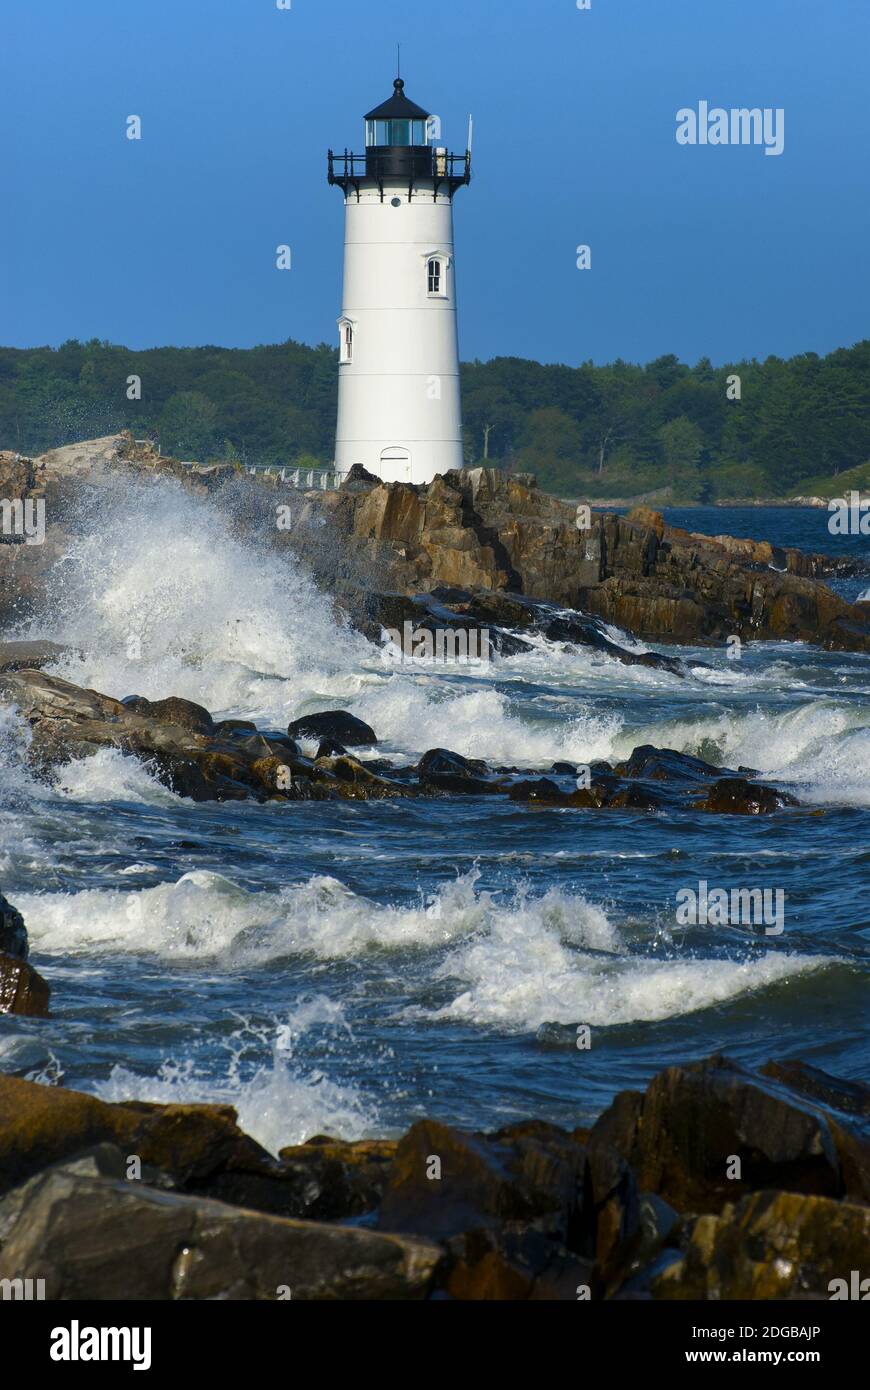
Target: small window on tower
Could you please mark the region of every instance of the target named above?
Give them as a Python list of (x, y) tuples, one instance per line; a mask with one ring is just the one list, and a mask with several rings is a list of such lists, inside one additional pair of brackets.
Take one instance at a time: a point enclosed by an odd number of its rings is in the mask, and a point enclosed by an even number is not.
[(340, 348), (340, 364), (350, 364), (353, 359), (353, 325), (349, 322), (345, 321), (342, 325), (341, 329)]
[(442, 292), (442, 263), (438, 258), (433, 258), (428, 261), (428, 294), (433, 295), (440, 295)]

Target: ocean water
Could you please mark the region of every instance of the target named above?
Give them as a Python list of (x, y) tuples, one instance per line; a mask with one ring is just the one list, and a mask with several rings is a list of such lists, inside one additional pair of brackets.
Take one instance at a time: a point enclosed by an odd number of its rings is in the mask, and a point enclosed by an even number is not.
[[(764, 818), (532, 808), (497, 798), (288, 804), (196, 804), (167, 792), (139, 763), (111, 750), (65, 767), (48, 786), (26, 768), (27, 729), (12, 710), (0, 712), (0, 885), (28, 922), (33, 962), (54, 987), (50, 1020), (0, 1019), (0, 1069), (108, 1097), (234, 1103), (244, 1127), (272, 1150), (323, 1131), (350, 1138), (397, 1133), (422, 1113), (485, 1129), (531, 1114), (571, 1126), (590, 1122), (620, 1088), (641, 1087), (663, 1066), (720, 1050), (749, 1063), (793, 1055), (850, 1078), (868, 1074), (867, 987), (870, 928), (870, 659), (796, 644), (749, 644), (736, 662), (721, 649), (675, 649), (693, 668), (686, 680), (551, 643), (489, 666), (386, 667), (378, 648), (344, 626), (298, 563), (237, 532), (232, 516), (168, 483), (105, 495), (54, 571), (44, 611), (15, 635), (52, 637), (76, 649), (53, 672), (118, 697), (180, 695), (275, 731), (308, 710), (343, 706), (375, 726), (381, 745), (365, 754), (410, 759), (435, 746), (517, 767), (547, 768), (553, 760), (619, 759), (644, 742), (776, 776), (808, 804), (806, 810)], [(776, 937), (749, 926), (678, 926), (675, 895), (705, 879), (712, 887), (782, 889), (785, 929)], [(718, 510), (672, 513), (675, 523), (839, 553), (866, 540), (829, 537), (823, 511)], [(868, 578), (838, 583), (850, 597), (868, 589)], [(591, 1048), (576, 1047), (580, 1024), (591, 1026)]]

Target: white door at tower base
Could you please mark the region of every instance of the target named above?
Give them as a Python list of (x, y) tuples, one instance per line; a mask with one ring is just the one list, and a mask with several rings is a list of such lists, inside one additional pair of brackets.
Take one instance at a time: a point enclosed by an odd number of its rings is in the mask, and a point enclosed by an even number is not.
[(395, 481), (410, 481), (411, 473), (411, 456), (409, 450), (400, 446), (393, 446), (382, 451), (380, 457), (380, 476)]

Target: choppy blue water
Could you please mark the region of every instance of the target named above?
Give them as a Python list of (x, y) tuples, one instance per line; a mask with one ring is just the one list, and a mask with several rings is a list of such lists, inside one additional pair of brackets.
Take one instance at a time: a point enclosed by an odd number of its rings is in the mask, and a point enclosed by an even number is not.
[[(750, 1062), (796, 1054), (843, 1076), (866, 1076), (870, 861), (870, 659), (793, 644), (750, 644), (738, 663), (712, 648), (679, 654), (712, 663), (685, 680), (554, 645), (486, 667), (386, 668), (374, 646), (340, 626), (303, 572), (236, 536), (220, 515), (169, 487), (106, 502), (99, 529), (72, 545), (34, 632), (72, 642), (83, 652), (55, 672), (116, 696), (178, 694), (278, 730), (307, 709), (344, 706), (372, 723), (382, 742), (377, 754), (410, 758), (436, 745), (518, 767), (626, 756), (637, 743), (667, 746), (783, 779), (811, 809), (767, 818), (528, 808), (496, 798), (380, 802), (196, 805), (169, 794), (137, 764), (112, 751), (66, 769), (55, 788), (35, 783), (22, 762), (27, 735), (11, 714), (3, 722), (0, 883), (28, 920), (34, 962), (53, 984), (53, 1016), (46, 1021), (0, 1018), (0, 1068), (116, 1097), (230, 1100), (246, 1128), (273, 1149), (323, 1130), (351, 1137), (395, 1132), (423, 1113), (482, 1128), (530, 1114), (573, 1126), (591, 1120), (620, 1088), (643, 1085), (660, 1067), (719, 1049)], [(830, 537), (823, 511), (710, 509), (669, 514), (676, 524), (835, 552), (868, 540)], [(784, 932), (771, 937), (749, 927), (677, 926), (675, 896), (703, 879), (712, 886), (784, 890)], [(575, 1047), (577, 1025), (591, 1025), (591, 1049)], [(139, 635), (142, 657), (129, 657), (131, 632)]]

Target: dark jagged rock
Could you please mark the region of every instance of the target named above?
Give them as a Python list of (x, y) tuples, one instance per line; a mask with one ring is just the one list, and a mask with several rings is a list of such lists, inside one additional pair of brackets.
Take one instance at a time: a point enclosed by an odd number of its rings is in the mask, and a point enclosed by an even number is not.
[(374, 1231), (269, 1216), (201, 1198), (156, 1191), (138, 1183), (88, 1176), (61, 1168), (34, 1177), (14, 1198), (14, 1209), (6, 1220), (0, 1207), (5, 1236), (0, 1254), (0, 1278), (18, 1277), (20, 1270), (38, 1270), (48, 1299), (112, 1300), (122, 1292), (125, 1299), (204, 1300), (291, 1298), (297, 1300), (424, 1299), (443, 1257), (440, 1248), (425, 1241)]
[[(869, 1152), (866, 1136), (829, 1116), (823, 1108), (779, 1082), (758, 1075), (719, 1055), (705, 1061), (665, 1070), (653, 1079), (643, 1097), (630, 1091), (617, 1098), (592, 1129), (587, 1148), (592, 1155), (599, 1144), (617, 1150), (635, 1170), (640, 1188), (656, 1192), (680, 1211), (719, 1212), (725, 1203), (762, 1186), (833, 1197), (852, 1196), (868, 1199), (861, 1167)], [(735, 1158), (740, 1160), (741, 1176), (728, 1177), (728, 1168)]]
[(22, 914), (0, 893), (0, 953), (25, 962), (28, 956), (28, 940), (26, 928)]
[(446, 1243), (449, 1259), (449, 1268), (444, 1279), (446, 1293), (454, 1299), (466, 1301), (576, 1301), (580, 1287), (588, 1288), (592, 1297), (601, 1293), (601, 1281), (594, 1261), (581, 1257), (532, 1228), (519, 1231), (479, 1228), (471, 1232), (449, 1239)]
[(648, 641), (719, 644), (735, 634), (745, 640), (803, 640), (836, 650), (870, 650), (870, 624), (866, 610), (837, 596), (816, 575), (844, 572), (834, 561), (739, 538), (699, 536), (666, 525), (660, 514), (640, 508), (627, 517), (608, 512), (591, 514), (588, 530), (578, 529), (576, 507), (544, 493), (527, 477), (511, 476), (491, 468), (452, 471), (424, 487), (401, 483), (369, 485), (354, 495), (325, 494), (311, 500), (311, 514), (328, 517), (338, 530), (341, 545), (357, 550), (366, 560), (388, 566), (392, 585), (405, 593), (486, 590), (506, 591), (517, 602), (526, 596), (589, 613)]
[(490, 771), (485, 762), (478, 759), (469, 759), (445, 749), (432, 749), (424, 753), (417, 764), (416, 771), (423, 789), (463, 794), (486, 795), (497, 793), (503, 790), (503, 783), (486, 779), (490, 776)]
[(761, 1074), (784, 1084), (794, 1091), (831, 1109), (840, 1111), (844, 1114), (870, 1120), (870, 1087), (863, 1082), (846, 1080), (833, 1076), (822, 1070), (798, 1059), (770, 1060), (759, 1069)]
[[(259, 731), (245, 720), (214, 723), (204, 707), (173, 697), (155, 702), (132, 696), (124, 702), (33, 669), (0, 673), (0, 699), (15, 704), (30, 723), (32, 734), (27, 757), (36, 774), (56, 780), (65, 764), (109, 746), (135, 758), (176, 794), (196, 801), (369, 799), (413, 795), (509, 796), (515, 802), (577, 809), (686, 810), (685, 792), (696, 783), (699, 809), (757, 814), (799, 804), (788, 793), (738, 777), (682, 753), (642, 746), (615, 769), (600, 761), (591, 765), (588, 784), (575, 775), (573, 784), (555, 781), (580, 772), (568, 763), (555, 764), (550, 777), (488, 765), (443, 749), (428, 750), (417, 763), (398, 766), (385, 759), (361, 763), (345, 746), (377, 742), (373, 729), (345, 711), (331, 711), (304, 717), (290, 725), (288, 734)], [(293, 734), (320, 738), (315, 760), (302, 755)]]
[(315, 772), (328, 774), (335, 779), (335, 788), (338, 795), (346, 798), (373, 800), (409, 794), (409, 788), (397, 782), (380, 776), (346, 753), (338, 758), (318, 758), (314, 765)]
[(734, 814), (751, 815), (770, 814), (785, 807), (799, 805), (798, 801), (788, 793), (769, 786), (753, 783), (744, 778), (733, 777), (719, 779), (710, 787), (704, 798), (694, 804), (697, 809), (724, 814)]
[(282, 1149), (279, 1154), (287, 1193), (286, 1213), (317, 1220), (334, 1220), (356, 1217), (374, 1210), (381, 1201), (388, 1182), (397, 1146), (396, 1140), (366, 1140), (350, 1143), (327, 1136), (314, 1136), (302, 1144)]
[(327, 738), (334, 739), (346, 746), (372, 745), (378, 742), (377, 737), (373, 729), (363, 721), (343, 710), (334, 710), (307, 715), (290, 723), (287, 731), (291, 738), (307, 736), (320, 739)]
[(209, 711), (196, 703), (179, 697), (170, 697), (156, 701), (152, 701), (140, 696), (126, 697), (123, 702), (129, 709), (163, 723), (174, 725), (194, 733), (211, 734), (214, 730), (213, 720)]
[(596, 1263), (605, 1280), (611, 1280), (624, 1263), (631, 1249), (637, 1245), (640, 1233), (640, 1210), (636, 1178), (630, 1166), (617, 1149), (599, 1140), (594, 1146), (587, 1146), (586, 1194), (592, 1208)]
[(235, 737), (241, 737), (248, 733), (257, 733), (257, 726), (254, 722), (237, 719), (227, 719), (214, 724), (214, 733), (221, 735), (231, 735)]
[(335, 739), (329, 738), (321, 740), (315, 756), (315, 760), (327, 757), (339, 757), (344, 756), (347, 752), (345, 746)]
[(143, 701), (138, 696), (126, 703), (33, 669), (0, 675), (0, 699), (15, 703), (30, 723), (33, 735), (28, 755), (31, 765), (46, 776), (73, 758), (86, 757), (109, 745), (140, 760), (173, 791), (198, 801), (253, 798), (320, 799), (339, 794), (337, 779), (325, 770), (316, 771), (312, 761), (300, 756), (293, 740), (284, 735), (271, 736), (236, 728), (224, 734), (215, 728), (207, 711), (185, 700)]
[(46, 1166), (66, 1159), (96, 1144), (117, 1144), (126, 1153), (136, 1153), (144, 1162), (169, 1173), (178, 1184), (208, 1180), (223, 1169), (264, 1178), (275, 1176), (278, 1166), (263, 1149), (239, 1130), (232, 1107), (207, 1105), (159, 1105), (137, 1102), (110, 1104), (92, 1096), (59, 1087), (51, 1087), (0, 1074), (0, 1194)]
[(442, 1238), (474, 1229), (500, 1227), (504, 1222), (534, 1221), (537, 1228), (570, 1247), (580, 1242), (585, 1156), (582, 1146), (556, 1127), (540, 1123), (508, 1128), (490, 1136), (464, 1133), (433, 1120), (423, 1120), (414, 1125), (398, 1145), (389, 1182), (377, 1216), (379, 1229), (417, 1233)]
[(0, 953), (0, 1014), (10, 1014), (33, 1017), (46, 1017), (49, 1012), (50, 989), (43, 977), (24, 959)]
[(763, 1191), (747, 1196), (721, 1214), (703, 1216), (695, 1222), (684, 1258), (672, 1262), (652, 1280), (651, 1291), (657, 1299), (830, 1299), (841, 1283), (848, 1286), (850, 1271), (866, 1269), (866, 1256), (870, 1243), (870, 1208), (818, 1196), (779, 1191)]
[(686, 673), (686, 666), (680, 659), (651, 652), (638, 652), (622, 647), (604, 634), (599, 623), (594, 619), (575, 613), (569, 616), (562, 614), (547, 621), (541, 630), (549, 640), (574, 645), (587, 646), (617, 660), (623, 664), (631, 666), (639, 665), (662, 670), (683, 677)]
[(509, 787), (508, 795), (511, 800), (539, 804), (562, 805), (568, 804), (568, 797), (555, 782), (548, 778), (540, 778), (532, 780), (525, 780), (515, 783)]
[[(239, 1130), (230, 1107), (107, 1102), (56, 1088), (0, 1076), (0, 1278), (41, 1277), (51, 1298), (278, 1298), (363, 1298), (430, 1297), (475, 1300), (841, 1298), (861, 1296), (850, 1288), (870, 1238), (870, 1185), (867, 1181), (869, 1089), (793, 1060), (768, 1063), (760, 1075), (718, 1056), (660, 1073), (644, 1092), (621, 1092), (591, 1130), (566, 1131), (540, 1120), (520, 1121), (489, 1134), (462, 1132), (435, 1120), (419, 1120), (401, 1140), (339, 1141), (323, 1134), (272, 1157)], [(130, 1175), (129, 1155), (139, 1157), (142, 1170)], [(725, 1170), (739, 1158), (739, 1177)]]
[(642, 778), (659, 781), (697, 782), (702, 779), (720, 776), (724, 769), (717, 769), (701, 759), (672, 749), (660, 749), (650, 745), (643, 745), (635, 748), (628, 759), (615, 765), (613, 771), (620, 776), (630, 778)]

